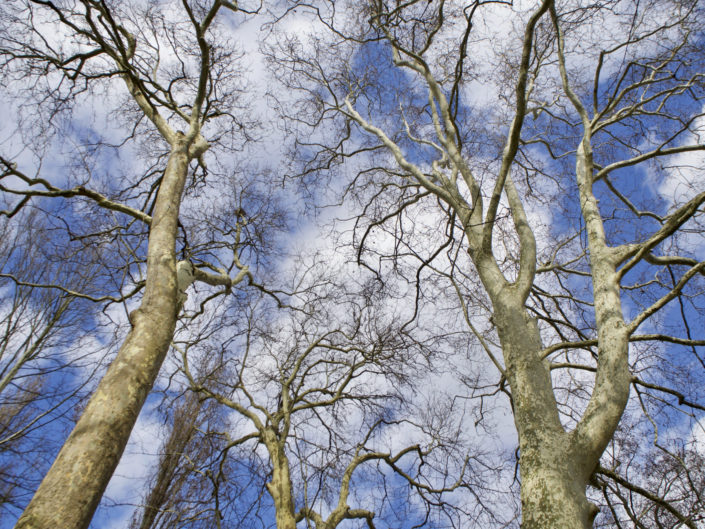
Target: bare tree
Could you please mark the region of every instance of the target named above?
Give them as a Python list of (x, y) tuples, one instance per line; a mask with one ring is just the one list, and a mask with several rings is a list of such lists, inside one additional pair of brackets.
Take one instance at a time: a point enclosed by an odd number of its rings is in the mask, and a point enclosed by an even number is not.
[[(599, 509), (587, 498), (592, 476), (618, 490), (622, 477), (600, 469), (600, 461), (629, 402), (630, 388), (674, 401), (673, 406), (698, 417), (703, 403), (702, 338), (686, 320), (702, 317), (702, 223), (703, 79), (704, 74), (702, 6), (695, 2), (609, 2), (593, 5), (545, 0), (524, 11), (508, 2), (370, 1), (363, 5), (334, 2), (293, 2), (280, 20), (279, 40), (269, 48), (270, 61), (287, 88), (302, 95), (296, 100), (272, 93), (280, 109), (296, 127), (310, 131), (293, 146), (300, 152), (316, 153), (301, 162), (300, 174), (309, 183), (348, 162), (356, 175), (345, 189), (361, 206), (357, 244), (360, 262), (381, 274), (393, 267), (416, 288), (417, 299), (411, 319), (424, 319), (432, 297), (455, 291), (460, 312), (498, 374), (497, 393), (508, 395), (519, 440), (522, 528), (590, 528)], [(319, 28), (310, 39), (285, 30), (289, 18), (303, 16)], [(697, 384), (678, 389), (668, 371), (668, 364), (680, 364)], [(669, 515), (694, 527), (690, 508), (681, 514), (677, 500)], [(468, 389), (474, 394), (481, 393), (473, 382)], [(666, 361), (655, 360), (655, 349)]]
[(211, 467), (219, 463), (218, 456), (220, 439), (211, 439), (222, 428), (223, 420), (218, 418), (218, 407), (216, 403), (206, 401), (195, 393), (189, 392), (185, 395), (178, 395), (169, 416), (168, 435), (162, 446), (156, 470), (145, 498), (144, 505), (133, 517), (131, 527), (135, 529), (162, 529), (182, 527), (198, 527), (200, 523), (205, 527), (213, 527), (219, 524), (217, 505), (212, 507), (213, 485)]
[[(91, 97), (116, 98), (124, 104), (113, 108), (127, 127), (116, 147), (101, 139), (97, 144), (111, 150), (132, 142), (149, 160), (142, 175), (134, 182), (114, 175), (101, 183), (90, 162), (97, 143), (80, 137), (78, 162), (71, 168), (80, 177), (76, 185), (56, 185), (54, 174), (42, 175), (43, 168), (22, 167), (9, 157), (3, 157), (3, 191), (18, 197), (2, 214), (12, 217), (33, 201), (78, 198), (85, 215), (63, 217), (68, 241), (82, 240), (86, 248), (102, 239), (112, 242), (121, 249), (112, 254), (112, 284), (127, 288), (88, 298), (106, 302), (124, 302), (140, 291), (140, 305), (129, 314), (131, 327), (120, 349), (19, 522), (18, 527), (86, 527), (119, 460), (139, 412), (169, 347), (186, 290), (194, 280), (229, 289), (248, 276), (248, 268), (239, 261), (237, 248), (225, 266), (208, 261), (208, 248), (197, 248), (205, 258), (194, 265), (186, 243), (177, 278), (176, 249), (180, 205), (190, 174), (206, 174), (206, 152), (213, 143), (236, 149), (247, 138), (241, 134), (242, 124), (233, 112), (241, 85), (237, 84), (237, 54), (227, 45), (214, 45), (216, 20), (222, 10), (239, 17), (258, 8), (220, 0), (161, 5), (96, 1), (58, 2), (34, 0), (6, 2), (2, 8), (2, 37), (0, 45), (5, 83), (20, 87), (28, 105), (39, 105), (37, 115), (21, 123), (37, 141), (59, 130), (63, 118)], [(86, 223), (90, 209), (99, 208), (104, 228), (81, 233), (81, 220)], [(145, 279), (131, 280), (134, 273)], [(238, 245), (231, 239), (223, 244)]]
[[(344, 523), (374, 528), (377, 519), (394, 526), (395, 499), (405, 506), (396, 523), (408, 524), (431, 516), (421, 498), (425, 497), (439, 506), (449, 507), (445, 497), (457, 490), (474, 488), (480, 496), (495, 469), (459, 430), (458, 416), (449, 412), (446, 420), (426, 415), (413, 394), (421, 392), (421, 382), (430, 380), (428, 357), (441, 340), (423, 343), (402, 329), (392, 314), (381, 309), (385, 304), (384, 294), (365, 281), (355, 289), (351, 284), (349, 266), (338, 269), (328, 260), (303, 259), (290, 282), (298, 286), (296, 295), (289, 297), (290, 308), (273, 316), (271, 298), (254, 299), (232, 320), (219, 314), (214, 320), (216, 332), (200, 331), (208, 340), (195, 339), (188, 332), (178, 335), (175, 347), (182, 352), (183, 369), (192, 389), (201, 397), (217, 403), (232, 416), (228, 428), (221, 433), (220, 466), (212, 472), (214, 496), (223, 526), (242, 524), (269, 526), (272, 518), (279, 529), (293, 529), (300, 523), (321, 529), (333, 529)], [(252, 502), (250, 512), (235, 512), (225, 505), (232, 485)], [(233, 464), (245, 466), (256, 476), (244, 492), (233, 476)], [(334, 278), (346, 277), (342, 285)], [(440, 508), (434, 515), (446, 516)]]
[[(77, 271), (91, 269), (85, 282), (38, 276), (12, 266), (2, 275), (18, 289), (100, 304), (107, 319), (130, 318), (112, 327), (124, 343), (17, 527), (86, 527), (125, 446), (137, 416), (169, 349), (189, 289), (204, 283), (208, 295), (187, 304), (186, 325), (176, 342), (192, 390), (234, 412), (240, 422), (207, 439), (226, 442), (206, 457), (214, 502), (206, 519), (217, 525), (228, 510), (220, 501), (237, 502), (227, 474), (238, 464), (265, 484), (280, 527), (335, 527), (343, 521), (373, 525), (377, 517), (361, 491), (350, 508), (355, 479), (378, 462), (427, 501), (422, 508), (409, 496), (402, 503), (426, 524), (430, 512), (449, 512), (449, 525), (512, 525), (514, 514), (473, 496), (485, 469), (452, 442), (453, 435), (474, 433), (469, 426), (459, 433), (453, 406), (428, 406), (427, 421), (411, 421), (408, 401), (419, 350), (430, 343), (438, 349), (430, 365), (465, 385), (454, 397), (469, 402), (476, 425), (492, 431), (491, 408), (510, 407), (517, 433), (523, 528), (591, 527), (601, 504), (600, 525), (697, 526), (702, 510), (699, 444), (669, 439), (685, 419), (692, 428), (702, 420), (705, 367), (696, 320), (702, 317), (702, 202), (704, 68), (702, 7), (695, 1), (579, 3), (544, 0), (525, 9), (502, 1), (447, 2), (443, 0), (271, 3), (272, 10), (284, 9), (266, 43), (271, 65), (286, 90), (273, 90), (271, 100), (286, 118), (300, 177), (317, 201), (329, 189), (350, 199), (357, 219), (352, 233), (358, 262), (372, 272), (374, 288), (386, 301), (381, 305), (345, 298), (350, 289), (302, 300), (284, 293), (248, 304), (236, 290), (229, 318), (213, 310), (213, 300), (251, 276), (248, 266), (273, 241), (256, 230), (279, 219), (270, 201), (238, 197), (231, 165), (212, 153), (233, 153), (252, 138), (248, 120), (241, 115), (242, 73), (227, 31), (260, 7), (221, 0), (154, 3), (97, 1), (9, 0), (0, 9), (0, 49), (3, 91), (15, 92), (18, 141), (5, 143), (0, 158), (3, 217), (16, 224), (30, 207), (47, 222), (47, 245), (65, 246), (66, 261)], [(101, 100), (118, 126), (101, 134), (81, 119), (81, 110)], [(149, 503), (163, 510), (166, 483), (176, 483), (175, 461), (166, 457)], [(394, 433), (405, 424), (429, 442), (398, 447)], [(212, 356), (218, 377), (191, 371), (195, 357)], [(286, 26), (296, 16), (316, 25), (310, 39), (291, 31)], [(634, 436), (651, 428), (654, 441), (648, 450)], [(385, 470), (364, 475), (385, 490)], [(54, 164), (57, 147), (71, 153), (70, 163)], [(275, 304), (289, 304), (287, 317), (275, 311)], [(334, 322), (336, 302), (346, 317)], [(219, 336), (209, 333), (216, 314)]]

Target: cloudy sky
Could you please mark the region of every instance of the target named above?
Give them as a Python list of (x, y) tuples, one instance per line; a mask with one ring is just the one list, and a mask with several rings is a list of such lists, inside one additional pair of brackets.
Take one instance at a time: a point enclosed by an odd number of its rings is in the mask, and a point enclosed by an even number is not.
[[(203, 131), (215, 143), (184, 192), (179, 244), (197, 264), (231, 265), (237, 210), (247, 218), (239, 256), (263, 286), (292, 309), (276, 310), (273, 298), (247, 286), (203, 304), (216, 290), (203, 284), (191, 286), (175, 342), (194, 342), (193, 359), (218, 351), (227, 366), (244, 365), (243, 351), (252, 349), (252, 373), (274, 372), (327, 326), (348, 330), (355, 316), (369, 326), (369, 338), (385, 326), (412, 341), (399, 381), (380, 373), (365, 373), (356, 383), (374, 393), (401, 396), (404, 404), (384, 412), (402, 421), (375, 436), (376, 448), (394, 451), (412, 442), (428, 443), (431, 429), (454, 435), (458, 450), (471, 454), (478, 491), (448, 494), (449, 501), (463, 503), (472, 515), (516, 526), (515, 433), (509, 400), (499, 389), (502, 380), (487, 351), (502, 368), (502, 355), (482, 289), (455, 221), (449, 223), (447, 209), (430, 195), (410, 202), (400, 215), (389, 215), (408, 194), (394, 157), (359, 126), (347, 128), (336, 109), (348, 94), (357, 113), (402, 146), (405, 158), (430, 175), (438, 149), (426, 88), (415, 73), (395, 67), (385, 42), (355, 43), (330, 29), (366, 32), (365, 16), (352, 2), (338, 2), (334, 13), (326, 1), (300, 7), (272, 1), (256, 15), (221, 13), (210, 38), (223, 44), (221, 62), (213, 70), (223, 84), (211, 94), (223, 114)], [(53, 69), (47, 77), (22, 68), (22, 60), (3, 63), (4, 120), (0, 124), (0, 154), (24, 173), (64, 189), (82, 185), (146, 210), (167, 151), (133, 104), (119, 76), (71, 85)], [(534, 53), (547, 55), (532, 84), (522, 146), (514, 175), (538, 244), (539, 264), (564, 263), (569, 272), (540, 274), (531, 300), (546, 345), (594, 338), (589, 261), (573, 173), (577, 118), (563, 93), (548, 25), (540, 29)], [(641, 56), (657, 56), (680, 38), (681, 25), (653, 34), (673, 21), (673, 12), (656, 10), (640, 19), (629, 16), (630, 4), (616, 2), (612, 13), (565, 14), (568, 69), (586, 101), (601, 59), (596, 99), (617, 101), (602, 117), (616, 123), (595, 137), (595, 159), (604, 165), (660, 147), (702, 146), (704, 130), (701, 57), (683, 60), (675, 81), (694, 85), (685, 91), (663, 81), (674, 96), (658, 98), (658, 89), (620, 93), (618, 87), (639, 73), (625, 65)], [(145, 230), (135, 224), (115, 235), (123, 217), (83, 201), (36, 197), (31, 203), (38, 234), (30, 240), (22, 223), (3, 218), (3, 236), (47, 257), (47, 274), (30, 282), (41, 283), (67, 263), (55, 283), (84, 286), (92, 297), (125, 295), (144, 279)], [(490, 6), (476, 14), (456, 109), (467, 159), (485, 197), (491, 195), (513, 109), (513, 88), (523, 29), (534, 3), (518, 2), (514, 7)], [(77, 401), (96, 383), (130, 326), (127, 315), (138, 306), (139, 295), (117, 303), (80, 301), (72, 319), (26, 373), (68, 364), (70, 371), (52, 371), (44, 381), (54, 399), (61, 399), (60, 384), (69, 384), (65, 401), (47, 399), (31, 412), (57, 419), (32, 435), (49, 437), (57, 447), (80, 408)], [(615, 241), (641, 240), (659, 221), (703, 189), (704, 151), (692, 150), (616, 172), (617, 192), (605, 180), (595, 185), (610, 238)], [(143, 498), (168, 430), (169, 400), (185, 389), (180, 350), (171, 350), (91, 526), (98, 529), (126, 527)], [(139, 1), (119, 7), (131, 31), (139, 32), (144, 72), (151, 68), (162, 88), (175, 78), (193, 79), (197, 67), (184, 33), (189, 29), (179, 3), (156, 2), (148, 12)], [(703, 408), (671, 406), (674, 393), (641, 398), (633, 391), (624, 421), (648, 440), (633, 461), (643, 462), (656, 432), (662, 444), (705, 454)], [(677, 388), (689, 402), (703, 402), (702, 346), (634, 345), (631, 361), (649, 383)], [(675, 300), (640, 328), (640, 333), (667, 333), (699, 340), (702, 280), (694, 279), (684, 304)], [(447, 20), (425, 57), (451, 98), (454, 58), (465, 28), (462, 2), (448, 2)], [(555, 369), (553, 377), (564, 425), (572, 428), (588, 402), (594, 378), (590, 369)], [(622, 306), (627, 319), (636, 316), (670, 287), (665, 269), (642, 265), (630, 272)], [(505, 197), (501, 199), (493, 254), (508, 276), (515, 274), (519, 249)], [(704, 244), (699, 214), (657, 251), (702, 261)], [(78, 40), (38, 8), (33, 21), (46, 46), (70, 55), (80, 47)], [(325, 420), (339, 421), (352, 447), (371, 419), (355, 406)], [(5, 7), (3, 51), (23, 41), (10, 14), (24, 2), (15, 1)], [(551, 356), (553, 363), (595, 365), (590, 351), (578, 348)], [(651, 95), (667, 110), (620, 114), (620, 106)], [(17, 289), (9, 280), (1, 286), (0, 316), (11, 322)], [(308, 417), (297, 426), (306, 446), (325, 445), (320, 428)], [(376, 502), (380, 478), (368, 477), (359, 480), (355, 500)], [(253, 374), (260, 402), (276, 404), (277, 392)], [(22, 263), (11, 248), (4, 247), (3, 273), (15, 273)], [(185, 105), (194, 85), (180, 79), (169, 93)], [(250, 431), (238, 414), (227, 410), (233, 439)], [(22, 321), (47, 321), (40, 303), (32, 300)], [(12, 173), (1, 180), (5, 190), (27, 189), (27, 182)], [(20, 350), (29, 333), (25, 324), (10, 340), (8, 350)], [(401, 176), (388, 195), (380, 192), (379, 175)], [(11, 527), (21, 511), (15, 506), (4, 509), (0, 527)], [(430, 523), (445, 527), (458, 514), (435, 514)], [(619, 458), (626, 448), (615, 441), (605, 456)], [(414, 520), (423, 510), (416, 497), (407, 506)], [(649, 37), (622, 48), (625, 38), (639, 32)], [(316, 318), (301, 322), (308, 302), (317, 309)], [(3, 452), (1, 464), (29, 464)], [(93, 275), (79, 273), (90, 258), (97, 264)], [(8, 192), (1, 208), (9, 211), (18, 200)], [(90, 63), (93, 73), (109, 67), (101, 59)], [(4, 374), (17, 356), (0, 357)], [(425, 476), (436, 486), (442, 472), (435, 469)], [(252, 443), (247, 449), (258, 459), (267, 455)], [(457, 452), (444, 462), (457, 472)], [(262, 334), (250, 343), (249, 324)], [(83, 245), (83, 233), (102, 232)], [(462, 196), (471, 198), (470, 188), (460, 181)], [(445, 421), (421, 413), (435, 409)], [(186, 127), (172, 112), (172, 126)], [(320, 498), (324, 510), (332, 508), (329, 498)], [(272, 515), (268, 501), (261, 516)]]

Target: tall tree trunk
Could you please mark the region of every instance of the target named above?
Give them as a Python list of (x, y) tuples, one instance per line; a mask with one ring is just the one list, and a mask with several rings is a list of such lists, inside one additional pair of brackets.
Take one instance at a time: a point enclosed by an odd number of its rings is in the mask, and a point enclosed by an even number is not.
[(156, 201), (150, 230), (148, 246), (146, 287), (141, 305), (131, 316), (133, 327), (43, 481), (16, 525), (16, 529), (82, 529), (87, 528), (118, 463), (146, 397), (151, 389), (173, 338), (178, 308), (175, 263), (175, 241), (179, 208), (190, 161), (189, 146), (180, 132), (173, 144)]

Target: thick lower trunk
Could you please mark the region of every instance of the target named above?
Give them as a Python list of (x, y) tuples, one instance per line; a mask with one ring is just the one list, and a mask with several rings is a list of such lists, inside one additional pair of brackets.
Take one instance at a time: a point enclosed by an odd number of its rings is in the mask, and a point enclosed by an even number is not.
[(166, 318), (158, 318), (149, 322), (162, 329), (157, 337), (148, 330), (153, 325), (141, 325), (131, 333), (93, 395), (75, 427), (18, 523), (16, 529), (86, 528), (119, 461), (138, 415), (160, 367), (170, 342), (174, 324)]
[(586, 412), (575, 430), (567, 433), (560, 422), (551, 380), (550, 367), (540, 356), (543, 348), (538, 327), (522, 307), (499, 301), (495, 306), (495, 319), (504, 354), (507, 377), (512, 391), (514, 420), (519, 437), (523, 529), (591, 529), (597, 508), (587, 500), (586, 490), (589, 479), (615, 429), (628, 398), (629, 386), (629, 373), (627, 361), (628, 341), (622, 325), (618, 301), (613, 301), (617, 308), (610, 310), (615, 314), (599, 330), (600, 362), (594, 391)]
[(581, 455), (572, 450), (572, 439), (561, 425), (552, 385), (549, 365), (539, 356), (543, 347), (536, 322), (527, 315), (524, 308), (515, 305), (496, 303), (494, 316), (504, 353), (508, 379), (512, 391), (514, 419), (519, 436), (520, 450), (521, 488), (523, 529), (584, 529), (592, 527), (595, 509), (586, 499), (586, 487), (589, 474), (585, 472)]
[(554, 452), (545, 454), (553, 460), (547, 462), (544, 457), (530, 463), (523, 456), (521, 462), (521, 471), (522, 529), (592, 529), (594, 517), (597, 513), (597, 507), (588, 501), (585, 493), (587, 484), (581, 477), (570, 471), (571, 464), (563, 459), (563, 454)]
[(16, 529), (82, 529), (87, 528), (118, 463), (146, 397), (152, 387), (172, 339), (176, 321), (177, 299), (175, 264), (175, 241), (179, 207), (189, 162), (183, 142), (172, 149), (156, 202), (150, 231), (147, 262), (147, 282), (142, 304), (132, 317), (133, 328), (107, 371), (49, 471), (16, 525)]

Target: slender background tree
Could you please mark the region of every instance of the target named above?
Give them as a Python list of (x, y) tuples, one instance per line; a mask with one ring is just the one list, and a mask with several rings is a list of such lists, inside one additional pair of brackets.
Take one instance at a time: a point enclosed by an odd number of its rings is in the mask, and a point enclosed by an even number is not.
[[(0, 446), (2, 501), (0, 508), (7, 515), (16, 515), (32, 494), (51, 461), (74, 416), (74, 409), (81, 406), (83, 400), (94, 384), (94, 375), (100, 370), (112, 341), (91, 317), (91, 303), (61, 288), (64, 283), (87, 292), (93, 279), (94, 266), (66, 270), (64, 261), (71, 258), (47, 241), (48, 232), (39, 215), (26, 211), (21, 217), (24, 229), (19, 230), (7, 223), (3, 223), (2, 250), (2, 288), (4, 292), (1, 313), (2, 336), (0, 341)], [(81, 338), (84, 331), (92, 333), (90, 338)]]

